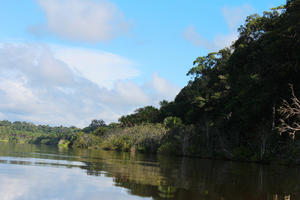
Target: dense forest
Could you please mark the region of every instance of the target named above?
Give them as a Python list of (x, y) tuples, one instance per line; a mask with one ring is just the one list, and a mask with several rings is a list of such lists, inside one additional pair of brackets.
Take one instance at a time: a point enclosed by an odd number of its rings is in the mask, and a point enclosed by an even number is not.
[(300, 156), (300, 100), (300, 92), (300, 0), (288, 0), (286, 4), (272, 9), (261, 16), (256, 14), (247, 17), (245, 24), (238, 29), (239, 37), (230, 47), (196, 58), (191, 69), (186, 73), (190, 78), (189, 82), (179, 93), (173, 101), (161, 101), (159, 108), (148, 106), (138, 109), (132, 114), (120, 117), (119, 122), (107, 125), (101, 120), (93, 120), (89, 126), (83, 129), (58, 127), (40, 126), (22, 122), (11, 123), (7, 121), (0, 122), (0, 140), (41, 144), (58, 144), (65, 147), (90, 148), (101, 148), (111, 150), (132, 151), (213, 158), (250, 161), (271, 162), (269, 161), (299, 162)]
[(6, 120), (2, 120), (4, 121), (0, 121), (0, 141), (6, 142), (19, 143), (29, 143), (38, 144), (57, 145), (60, 139), (71, 140), (74, 135), (80, 131), (80, 129), (75, 127), (69, 127), (69, 128), (61, 126), (57, 127), (53, 127), (46, 125), (35, 125), (31, 123), (17, 121), (12, 123)]

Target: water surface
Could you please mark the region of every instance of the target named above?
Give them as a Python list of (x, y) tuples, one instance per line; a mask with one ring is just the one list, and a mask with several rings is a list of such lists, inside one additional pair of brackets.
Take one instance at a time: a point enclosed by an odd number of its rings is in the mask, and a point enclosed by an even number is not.
[(0, 143), (0, 200), (62, 200), (66, 199), (75, 200), (90, 200), (99, 199), (103, 200), (152, 199), (217, 200), (293, 200), (300, 199), (300, 168), (275, 165), (262, 165), (250, 163), (244, 163), (187, 158), (179, 158), (128, 153), (112, 152), (92, 150), (73, 150), (59, 149), (55, 147), (24, 144), (14, 144)]

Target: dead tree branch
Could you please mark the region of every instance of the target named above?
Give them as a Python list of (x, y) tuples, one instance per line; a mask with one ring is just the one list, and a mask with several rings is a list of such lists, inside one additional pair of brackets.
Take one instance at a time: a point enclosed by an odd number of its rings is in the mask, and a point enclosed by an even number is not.
[(291, 99), (291, 103), (287, 102), (289, 101), (283, 100), (282, 106), (278, 109), (278, 110), (282, 117), (280, 120), (280, 125), (278, 128), (279, 133), (281, 134), (285, 132), (289, 133), (294, 139), (294, 137), (296, 132), (299, 131), (300, 131), (300, 121), (299, 123), (300, 115), (300, 102), (298, 98), (296, 97), (293, 86), (294, 85), (290, 84), (291, 93), (292, 95)]

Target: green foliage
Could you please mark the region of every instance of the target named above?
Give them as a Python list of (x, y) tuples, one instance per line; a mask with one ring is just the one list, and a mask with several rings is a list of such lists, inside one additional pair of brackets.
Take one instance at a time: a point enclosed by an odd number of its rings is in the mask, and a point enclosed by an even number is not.
[(129, 115), (125, 116), (122, 116), (119, 120), (122, 126), (127, 127), (131, 127), (137, 125), (139, 125), (145, 123), (154, 123), (159, 122), (160, 114), (159, 110), (158, 109), (153, 107), (154, 106), (145, 106), (147, 107), (140, 108), (136, 110), (134, 114)]
[(101, 127), (107, 127), (107, 126), (104, 121), (100, 119), (100, 120), (95, 119), (93, 120), (92, 120), (90, 125), (89, 126), (84, 128), (82, 131), (86, 133), (90, 133), (95, 131), (95, 130), (100, 128)]
[(118, 128), (119, 127), (119, 123), (115, 123), (113, 122), (109, 124), (108, 127), (112, 129), (114, 128)]
[(167, 143), (162, 144), (158, 149), (157, 153), (160, 154), (170, 155), (174, 155), (178, 154), (178, 150), (177, 150), (175, 145), (170, 142), (165, 142)]
[(112, 150), (123, 151), (127, 152), (130, 151), (134, 144), (133, 142), (134, 142), (133, 138), (132, 138), (127, 135), (123, 135), (117, 136), (115, 135), (110, 137), (102, 143), (102, 148), (108, 150)]
[(70, 140), (73, 135), (81, 129), (74, 127), (69, 128), (60, 126), (61, 127), (51, 127), (47, 125), (39, 125), (37, 126), (31, 123), (17, 121), (12, 123), (8, 121), (4, 120), (5, 121), (0, 121), (0, 141), (7, 141), (13, 143), (31, 143), (38, 144), (57, 145), (60, 139)]
[(173, 128), (182, 126), (182, 120), (180, 118), (176, 117), (168, 117), (164, 119), (164, 125), (168, 128)]
[(140, 152), (151, 153), (156, 153), (158, 148), (161, 144), (163, 138), (167, 132), (166, 128), (160, 124), (147, 124), (143, 125), (119, 129), (112, 130), (102, 144), (102, 148), (112, 150), (126, 151), (135, 150)]
[(102, 141), (101, 138), (92, 134), (86, 134), (82, 132), (78, 132), (72, 139), (72, 147), (79, 148), (99, 148), (100, 145)]
[(112, 128), (105, 126), (106, 127), (101, 126), (99, 127), (98, 127), (92, 132), (91, 133), (97, 136), (104, 137), (102, 136), (106, 136), (104, 135)]
[(70, 141), (62, 139), (60, 139), (58, 143), (58, 147), (63, 148), (68, 148), (70, 144)]

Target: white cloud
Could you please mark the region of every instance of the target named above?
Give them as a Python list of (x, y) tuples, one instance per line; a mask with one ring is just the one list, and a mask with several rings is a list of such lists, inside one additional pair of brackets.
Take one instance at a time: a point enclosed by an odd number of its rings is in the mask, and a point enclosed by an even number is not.
[[(2, 194), (1, 193), (1, 198), (4, 200), (12, 200), (21, 199), (22, 197), (23, 196), (28, 194), (29, 187), (25, 180), (21, 180), (16, 178), (9, 178), (11, 177), (1, 175), (1, 180), (4, 182), (0, 183), (1, 187), (0, 191)], [(5, 181), (5, 184), (1, 184), (4, 183)]]
[[(138, 107), (149, 105), (157, 105), (159, 101), (163, 99), (172, 100), (179, 89), (171, 83), (155, 74), (149, 82), (139, 85), (129, 79), (134, 75), (135, 71), (132, 67), (132, 74), (126, 75), (126, 70), (131, 68), (127, 65), (123, 70), (120, 64), (114, 69), (114, 73), (125, 73), (125, 75), (117, 76), (108, 80), (113, 83), (112, 87), (104, 87), (101, 81), (96, 80), (97, 76), (93, 77), (85, 76), (84, 69), (82, 73), (69, 65), (53, 53), (50, 48), (44, 45), (24, 44), (0, 44), (0, 107), (1, 119), (5, 118), (12, 121), (17, 120), (54, 125), (74, 125), (80, 127), (86, 126), (93, 118), (103, 119), (107, 122), (115, 121), (122, 115), (127, 114)], [(112, 57), (104, 62), (100, 69), (94, 71), (96, 76), (102, 72), (108, 74), (112, 72), (106, 72), (105, 63), (109, 66), (114, 66), (113, 58), (116, 58), (116, 63), (131, 62), (116, 55), (103, 52), (103, 55), (109, 55)], [(88, 59), (86, 64), (96, 66), (97, 62), (101, 63), (101, 59), (94, 62)], [(85, 52), (81, 49), (79, 52), (90, 56), (90, 51)], [(82, 59), (80, 66), (84, 66), (83, 57), (77, 59)], [(76, 52), (73, 56), (77, 56)], [(93, 68), (90, 69), (92, 73)]]
[(45, 12), (46, 20), (47, 24), (41, 24), (30, 27), (31, 32), (38, 34), (42, 34), (46, 32), (49, 32), (64, 38), (88, 42), (94, 42), (107, 41), (121, 34), (127, 33), (130, 25), (125, 19), (122, 13), (120, 12), (115, 4), (106, 0), (102, 0), (98, 1), (94, 0), (37, 0), (38, 3)]
[(1, 49), (0, 72), (8, 69), (10, 77), (18, 78), (23, 81), (33, 85), (69, 85), (73, 84), (73, 77), (71, 71), (66, 64), (59, 60), (54, 58), (51, 51), (47, 46), (43, 45), (30, 45), (20, 43), (16, 44), (2, 44)]
[(215, 51), (218, 50), (222, 49), (222, 48), (231, 46), (233, 41), (235, 41), (238, 37), (238, 33), (237, 33), (233, 31), (228, 34), (219, 34), (215, 36), (213, 42), (215, 46)]
[(61, 60), (70, 66), (74, 70), (83, 75), (83, 76), (96, 83), (101, 87), (112, 88), (115, 80), (121, 80), (128, 79), (139, 76), (140, 72), (132, 67), (136, 64), (131, 61), (118, 55), (110, 53), (92, 50), (75, 48), (58, 47), (54, 47), (54, 51), (55, 57)]
[(251, 5), (247, 4), (245, 4), (241, 6), (231, 7), (225, 6), (222, 10), (222, 12), (227, 24), (228, 24), (229, 28), (231, 31), (236, 29), (238, 25), (242, 24), (248, 15), (252, 13), (254, 10), (254, 9)]
[(121, 95), (127, 103), (139, 104), (143, 104), (143, 105), (151, 103), (150, 99), (144, 91), (137, 85), (131, 81), (123, 81), (125, 82), (118, 81), (116, 84), (116, 89), (117, 93)]
[(198, 33), (193, 25), (190, 25), (184, 30), (183, 34), (183, 38), (187, 41), (191, 42), (194, 46), (198, 46), (203, 47), (206, 49), (210, 50), (215, 49), (215, 45), (211, 42), (205, 38), (203, 37)]
[(180, 90), (180, 88), (172, 83), (168, 81), (168, 80), (161, 77), (159, 77), (157, 73), (154, 73), (152, 77), (152, 79), (150, 83), (151, 87), (160, 95), (157, 96), (161, 99), (160, 100), (166, 99), (164, 100), (173, 100), (173, 98), (177, 95)]
[(0, 81), (0, 91), (1, 91), (0, 95), (2, 102), (1, 100), (0, 107), (4, 110), (9, 110), (13, 111), (16, 110), (20, 112), (25, 112), (34, 111), (32, 110), (36, 108), (31, 106), (32, 105), (39, 104), (39, 100), (32, 92), (32, 91), (25, 87), (24, 86), (22, 82), (16, 80), (14, 81), (8, 80), (10, 79), (5, 79), (1, 78)]
[(4, 120), (5, 119), (5, 115), (4, 114), (0, 112), (0, 120)]
[(238, 7), (229, 7), (227, 6), (222, 9), (222, 13), (226, 22), (228, 26), (229, 32), (228, 34), (218, 34), (214, 37), (213, 41), (211, 41), (202, 36), (197, 32), (195, 26), (191, 25), (186, 28), (183, 33), (183, 37), (186, 41), (190, 42), (195, 46), (202, 47), (210, 51), (217, 51), (225, 47), (229, 47), (238, 37), (237, 29), (239, 25), (241, 25), (249, 14), (250, 14), (255, 10), (250, 5), (246, 4)]
[[(128, 192), (124, 192), (124, 189), (119, 187), (115, 187), (113, 177), (108, 177), (104, 175), (94, 176), (88, 175), (88, 170), (72, 166), (71, 168), (39, 166), (31, 165), (1, 164), (0, 167), (0, 186), (1, 200), (36, 200), (45, 199), (52, 200), (75, 199), (86, 199), (97, 200), (101, 194), (101, 199), (107, 200), (114, 199), (133, 200), (140, 199), (140, 197), (128, 194)], [(24, 161), (22, 157), (13, 160)], [(46, 159), (44, 165), (51, 164), (50, 163)], [(6, 162), (8, 157), (3, 157)], [(38, 159), (30, 159), (34, 162)], [(68, 161), (68, 165), (73, 164), (73, 161), (72, 164)]]

